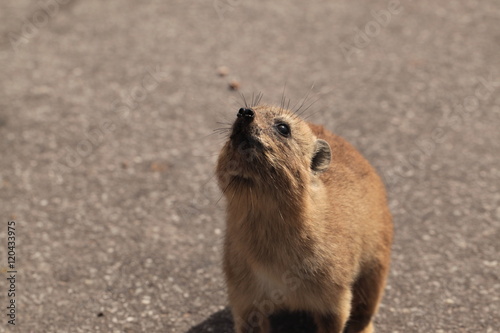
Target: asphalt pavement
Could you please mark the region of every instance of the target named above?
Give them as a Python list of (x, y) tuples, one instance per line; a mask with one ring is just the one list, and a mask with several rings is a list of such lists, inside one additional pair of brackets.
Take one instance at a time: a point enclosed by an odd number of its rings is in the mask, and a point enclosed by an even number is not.
[[(497, 0), (438, 1), (380, 0), (258, 1), (230, 0), (180, 1), (17, 0), (0, 4), (0, 268), (2, 275), (0, 286), (0, 332), (178, 332), (182, 333), (233, 332), (221, 268), (221, 242), (224, 232), (224, 202), (214, 180), (215, 160), (225, 138), (216, 129), (227, 127), (246, 98), (262, 91), (264, 103), (279, 103), (283, 89), (293, 103), (314, 102), (305, 116), (349, 140), (376, 166), (387, 185), (396, 228), (391, 273), (376, 323), (377, 333), (418, 332), (500, 332), (500, 4)], [(311, 319), (301, 313), (272, 319), (279, 331), (312, 332)], [(8, 263), (8, 221), (15, 221), (15, 274)], [(9, 324), (10, 304), (15, 300), (15, 325)]]

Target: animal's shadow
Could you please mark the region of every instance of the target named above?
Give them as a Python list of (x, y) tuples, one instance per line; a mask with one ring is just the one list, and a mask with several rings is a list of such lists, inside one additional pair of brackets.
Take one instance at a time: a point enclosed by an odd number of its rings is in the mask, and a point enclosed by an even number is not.
[[(273, 332), (280, 333), (309, 333), (316, 332), (316, 327), (311, 316), (306, 313), (300, 312), (296, 312), (292, 313), (288, 312), (282, 312), (270, 317)], [(186, 333), (235, 333), (233, 326), (234, 325), (230, 310), (227, 308), (213, 314), (204, 321), (188, 330)]]

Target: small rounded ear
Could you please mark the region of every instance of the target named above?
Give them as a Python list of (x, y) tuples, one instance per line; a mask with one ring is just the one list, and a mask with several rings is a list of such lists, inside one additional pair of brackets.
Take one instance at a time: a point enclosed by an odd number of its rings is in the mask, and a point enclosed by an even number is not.
[(311, 169), (316, 172), (321, 172), (325, 171), (328, 167), (330, 163), (331, 159), (331, 150), (329, 144), (325, 140), (319, 139), (316, 142), (315, 151), (311, 163)]

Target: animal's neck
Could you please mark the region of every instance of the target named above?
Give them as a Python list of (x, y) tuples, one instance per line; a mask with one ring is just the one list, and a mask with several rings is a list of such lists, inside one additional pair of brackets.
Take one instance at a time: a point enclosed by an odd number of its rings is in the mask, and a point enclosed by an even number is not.
[(260, 227), (265, 227), (269, 225), (269, 227), (285, 225), (289, 227), (299, 224), (305, 218), (307, 203), (307, 193), (303, 190), (297, 190), (291, 191), (283, 190), (281, 192), (274, 188), (273, 189), (258, 187), (252, 185), (244, 188), (237, 192), (235, 192), (233, 196), (228, 198), (228, 210), (231, 220), (235, 221), (242, 220), (259, 224)]
[(228, 227), (233, 230), (232, 234), (238, 235), (240, 246), (254, 258), (255, 262), (265, 266), (270, 265), (277, 267), (284, 267), (292, 262), (298, 264), (300, 256), (310, 251), (308, 239), (310, 235), (309, 231), (306, 200), (294, 198), (289, 198), (283, 201), (284, 197), (274, 196), (260, 192), (257, 196), (250, 197), (242, 193), (239, 199), (248, 204), (238, 208), (229, 206)]

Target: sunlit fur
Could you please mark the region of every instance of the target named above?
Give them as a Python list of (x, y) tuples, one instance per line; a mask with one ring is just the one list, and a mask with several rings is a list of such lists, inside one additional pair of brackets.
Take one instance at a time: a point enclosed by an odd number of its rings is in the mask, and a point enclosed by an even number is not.
[[(319, 332), (373, 332), (372, 318), (376, 311), (382, 294), (389, 266), (392, 237), (392, 224), (384, 187), (374, 169), (349, 143), (319, 126), (308, 123), (281, 107), (264, 106), (253, 107), (256, 116), (251, 124), (251, 133), (258, 144), (248, 147), (244, 143), (237, 146), (230, 139), (226, 142), (219, 156), (217, 170), (219, 185), (227, 200), (227, 226), (224, 249), (224, 270), (237, 333), (250, 332), (270, 333), (268, 315), (281, 309), (308, 311), (314, 316)], [(327, 141), (331, 150), (331, 163), (325, 172), (311, 170), (311, 162), (315, 152), (317, 138)], [(291, 137), (284, 137), (277, 132), (275, 126), (278, 120), (290, 125)]]

